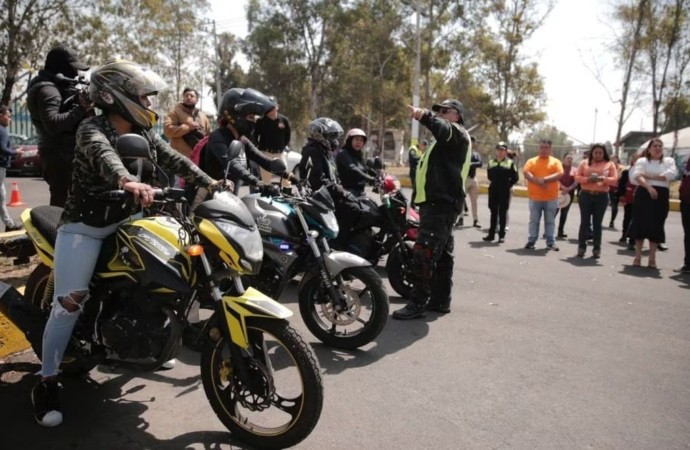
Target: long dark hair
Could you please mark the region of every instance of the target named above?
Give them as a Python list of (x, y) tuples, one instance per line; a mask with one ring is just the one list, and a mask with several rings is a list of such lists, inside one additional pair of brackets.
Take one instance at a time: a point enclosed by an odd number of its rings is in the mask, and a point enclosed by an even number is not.
[(605, 145), (600, 143), (594, 143), (590, 148), (588, 160), (588, 165), (591, 166), (593, 159), (593, 153), (594, 149), (598, 148), (602, 149), (604, 155), (603, 156), (604, 161), (610, 161), (610, 156), (609, 158), (608, 152)]
[(660, 158), (660, 162), (664, 158), (663, 151), (663, 141), (659, 138), (654, 138), (652, 139), (651, 139), (647, 147), (644, 152), (644, 157), (649, 161), (651, 161), (651, 148), (655, 142), (657, 142), (661, 143), (662, 147), (662, 153)]

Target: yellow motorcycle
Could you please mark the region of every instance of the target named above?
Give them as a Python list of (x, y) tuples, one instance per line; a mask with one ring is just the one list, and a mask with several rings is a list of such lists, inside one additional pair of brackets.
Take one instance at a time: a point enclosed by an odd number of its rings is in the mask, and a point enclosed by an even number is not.
[[(258, 274), (263, 256), (263, 243), (253, 217), (241, 200), (227, 192), (218, 193), (197, 207), (192, 218), (188, 217), (183, 189), (158, 189), (156, 195), (157, 215), (124, 223), (104, 242), (90, 288), (91, 295), (75, 328), (61, 368), (63, 373), (85, 373), (99, 364), (119, 365), (138, 370), (154, 370), (175, 356), (183, 342), (201, 353), (201, 376), (206, 395), (217, 416), (238, 440), (259, 448), (283, 448), (295, 445), (309, 436), (319, 419), (323, 402), (323, 387), (319, 367), (313, 351), (285, 319), (293, 315), (290, 310), (253, 288), (244, 289), (240, 276)], [(16, 257), (23, 263), (35, 251), (42, 261), (29, 277), (24, 296), (0, 281), (0, 311), (22, 330), (38, 356), (42, 354), (42, 337), (54, 295), (53, 254), (61, 208), (42, 206), (24, 211), (21, 217), (28, 234), (4, 248), (6, 255)], [(148, 156), (148, 147), (135, 138), (122, 136), (118, 142), (118, 152), (143, 159)], [(192, 326), (187, 319), (194, 301), (214, 311), (212, 316), (200, 326)], [(132, 197), (124, 191), (109, 191), (101, 195), (104, 201), (129, 201)], [(233, 280), (226, 292), (219, 291), (220, 280)]]

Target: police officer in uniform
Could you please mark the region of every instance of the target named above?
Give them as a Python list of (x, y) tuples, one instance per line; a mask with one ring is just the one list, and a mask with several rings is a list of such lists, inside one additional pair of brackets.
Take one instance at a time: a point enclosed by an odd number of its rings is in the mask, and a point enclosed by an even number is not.
[(437, 115), (427, 110), (408, 106), (411, 116), (430, 130), (436, 141), (421, 157), (417, 168), (415, 203), (419, 206), (420, 214), (419, 234), (414, 247), (414, 285), (411, 292), (410, 301), (404, 308), (395, 312), (393, 318), (403, 320), (425, 317), (426, 311), (433, 311), (445, 314), (450, 312), (452, 281), (454, 240), (452, 234), (453, 226), (457, 214), (462, 212), (464, 201), (464, 186), (468, 175), (470, 162), (470, 136), (464, 127), (463, 106), (458, 100), (449, 99), (440, 104), (434, 104), (432, 109)]
[(426, 150), (429, 143), (425, 140), (423, 140), (418, 143), (411, 146), (408, 153), (409, 175), (412, 187), (413, 187), (413, 192), (410, 204), (411, 207), (415, 207), (414, 199), (415, 195), (415, 185), (417, 166), (420, 159)]
[(519, 181), (519, 175), (517, 169), (513, 160), (507, 157), (507, 146), (504, 142), (500, 142), (495, 147), (496, 153), (496, 157), (489, 162), (487, 173), (490, 182), (489, 191), (489, 207), (491, 215), (490, 226), (488, 235), (482, 239), (487, 242), (494, 242), (497, 224), (499, 225), (499, 243), (505, 242), (505, 237), (507, 218), (507, 213), (510, 202), (510, 196), (511, 188)]

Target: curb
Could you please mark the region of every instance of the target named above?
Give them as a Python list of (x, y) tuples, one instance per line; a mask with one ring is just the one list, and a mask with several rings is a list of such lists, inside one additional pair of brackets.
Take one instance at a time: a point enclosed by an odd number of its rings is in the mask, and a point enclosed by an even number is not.
[[(23, 333), (18, 329), (4, 316), (0, 313), (0, 359), (10, 355), (30, 348), (30, 344), (26, 341)], [(24, 290), (24, 286), (16, 289), (23, 294)]]
[[(513, 188), (513, 196), (518, 197), (524, 198), (528, 198), (527, 189), (526, 187), (518, 186)], [(680, 201), (672, 198), (669, 202), (669, 207), (670, 211), (680, 212)], [(398, 179), (402, 187), (412, 188), (411, 182), (408, 176), (399, 176)], [(488, 185), (479, 185), (479, 194), (488, 194)], [(577, 195), (573, 199), (573, 203), (577, 203), (578, 201)]]

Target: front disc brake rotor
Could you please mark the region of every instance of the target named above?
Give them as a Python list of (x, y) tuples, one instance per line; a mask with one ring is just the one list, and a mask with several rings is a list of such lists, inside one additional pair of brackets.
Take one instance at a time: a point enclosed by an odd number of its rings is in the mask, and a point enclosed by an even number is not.
[(349, 286), (342, 286), (341, 288), (343, 297), (345, 298), (347, 306), (347, 310), (340, 312), (336, 311), (333, 304), (331, 302), (327, 302), (321, 305), (321, 311), (328, 321), (339, 326), (345, 326), (353, 324), (355, 322), (361, 311), (361, 301), (358, 294)]

